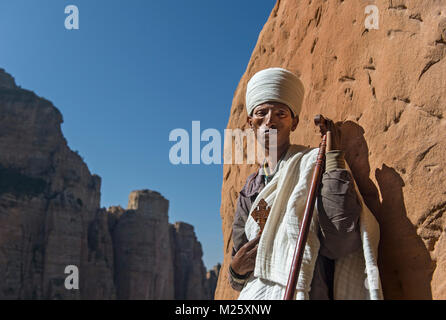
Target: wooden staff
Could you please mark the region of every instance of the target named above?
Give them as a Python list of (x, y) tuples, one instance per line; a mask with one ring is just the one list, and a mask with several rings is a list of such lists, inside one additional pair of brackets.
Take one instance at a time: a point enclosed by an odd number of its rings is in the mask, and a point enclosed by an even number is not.
[(301, 266), (305, 245), (307, 240), (318, 191), (324, 167), (325, 159), (325, 155), (327, 144), (327, 137), (331, 140), (331, 133), (327, 129), (327, 120), (321, 115), (319, 115), (314, 118), (315, 124), (319, 126), (323, 136), (321, 141), (318, 155), (315, 168), (313, 174), (310, 190), (307, 198), (305, 210), (300, 232), (298, 238), (294, 253), (290, 272), (284, 297), (284, 300), (293, 300), (295, 295), (296, 286)]

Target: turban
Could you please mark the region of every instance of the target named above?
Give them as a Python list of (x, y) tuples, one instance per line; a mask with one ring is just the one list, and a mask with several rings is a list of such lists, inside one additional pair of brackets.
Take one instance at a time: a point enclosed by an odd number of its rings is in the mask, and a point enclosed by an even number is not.
[(269, 68), (257, 72), (249, 81), (247, 85), (246, 96), (246, 108), (249, 116), (251, 116), (255, 107), (269, 101), (279, 102), (288, 106), (292, 111), (295, 116), (299, 115), (305, 93), (302, 81), (293, 73), (287, 70), (280, 68)]

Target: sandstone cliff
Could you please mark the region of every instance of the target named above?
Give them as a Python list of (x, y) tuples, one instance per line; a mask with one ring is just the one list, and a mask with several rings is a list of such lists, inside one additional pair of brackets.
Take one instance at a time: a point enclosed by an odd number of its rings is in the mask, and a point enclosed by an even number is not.
[(145, 190), (130, 193), (127, 211), (120, 213), (118, 218), (112, 229), (113, 244), (115, 259), (115, 273), (118, 299), (172, 299), (174, 295), (173, 274), (174, 270), (172, 253), (170, 243), (168, 216), (168, 201), (156, 192)]
[[(342, 132), (342, 147), (365, 201), (380, 223), (381, 235), (379, 264), (385, 299), (446, 299), (446, 194), (445, 153), (446, 62), (446, 1), (383, 0), (373, 1), (342, 0), (338, 1), (311, 0), (307, 1), (278, 0), (260, 35), (249, 64), (235, 92), (227, 128), (247, 128), (244, 100), (247, 81), (259, 70), (269, 67), (285, 67), (300, 75), (306, 89), (305, 98), (298, 128), (292, 135), (292, 143), (317, 146), (320, 139), (312, 120), (314, 115), (320, 113), (336, 121)], [(236, 298), (238, 294), (227, 284), (227, 270), (232, 247), (231, 230), (236, 199), (248, 175), (256, 169), (253, 165), (224, 165), (221, 214), (224, 239), (224, 260), (215, 298)], [(379, 10), (379, 29), (366, 30), (364, 22), (367, 16), (364, 12), (367, 5), (375, 5)]]
[[(69, 149), (61, 131), (62, 115), (50, 102), (16, 86), (13, 78), (0, 69), (0, 299), (171, 299), (178, 297), (185, 299), (212, 299), (214, 293), (207, 288), (216, 286), (216, 276), (213, 281), (208, 279), (202, 260), (201, 244), (197, 240), (192, 226), (180, 222), (173, 226), (168, 223), (168, 201), (157, 192), (146, 190), (131, 192), (129, 199), (128, 208), (112, 207), (107, 210), (100, 208), (100, 177), (91, 174), (88, 168), (79, 155)], [(77, 266), (79, 270), (79, 290), (66, 290), (64, 268), (69, 265)]]
[[(171, 226), (171, 238), (174, 244), (172, 248), (174, 256), (174, 270), (175, 288), (179, 288), (175, 292), (175, 299), (196, 299), (196, 300), (213, 298), (214, 290), (210, 291), (207, 283), (208, 281), (206, 270), (201, 262), (202, 250), (201, 245), (197, 240), (195, 235), (193, 226), (182, 222), (178, 222)], [(216, 285), (216, 278), (212, 284)]]

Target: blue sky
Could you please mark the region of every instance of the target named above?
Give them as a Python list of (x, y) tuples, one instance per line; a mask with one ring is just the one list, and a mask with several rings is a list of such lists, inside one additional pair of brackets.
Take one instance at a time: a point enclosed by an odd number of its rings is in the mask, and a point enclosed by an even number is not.
[[(212, 127), (223, 133), (228, 121), (234, 91), (245, 70), (260, 32), (275, 4), (275, 0), (209, 0), (171, 1), (133, 0), (128, 1), (102, 0), (37, 0), (1, 0), (0, 5), (0, 66), (15, 77), (17, 84), (51, 101), (62, 112), (64, 119), (62, 129), (71, 149), (78, 150), (92, 172), (102, 177), (102, 206), (119, 205), (126, 207), (130, 191), (141, 189), (156, 190), (170, 201), (169, 222), (183, 221), (194, 225), (197, 236), (203, 247), (205, 263), (208, 269), (223, 259), (223, 243), (220, 214), (222, 175), (222, 165), (172, 165), (169, 160), (169, 150), (175, 143), (169, 141), (169, 133), (176, 128), (184, 128), (191, 135), (192, 121), (200, 121), (201, 131)], [(79, 8), (79, 30), (66, 30), (64, 8), (72, 4)]]

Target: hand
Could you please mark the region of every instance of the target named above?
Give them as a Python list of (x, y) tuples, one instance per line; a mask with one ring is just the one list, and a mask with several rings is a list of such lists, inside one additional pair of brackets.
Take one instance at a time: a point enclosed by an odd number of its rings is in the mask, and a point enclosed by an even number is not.
[(314, 119), (315, 125), (319, 127), (319, 130), (322, 136), (326, 135), (327, 139), (326, 152), (333, 150), (340, 150), (341, 144), (341, 133), (340, 129), (336, 126), (332, 120), (326, 118), (319, 114), (320, 115), (316, 115)]
[(340, 150), (341, 142), (341, 132), (337, 126), (336, 126), (332, 120), (328, 119), (326, 119), (327, 135), (327, 147), (326, 151), (336, 150)]
[(239, 275), (244, 275), (254, 270), (255, 266), (256, 256), (258, 247), (258, 243), (260, 239), (260, 234), (257, 237), (248, 242), (240, 248), (233, 258), (231, 263), (231, 267), (233, 271)]

